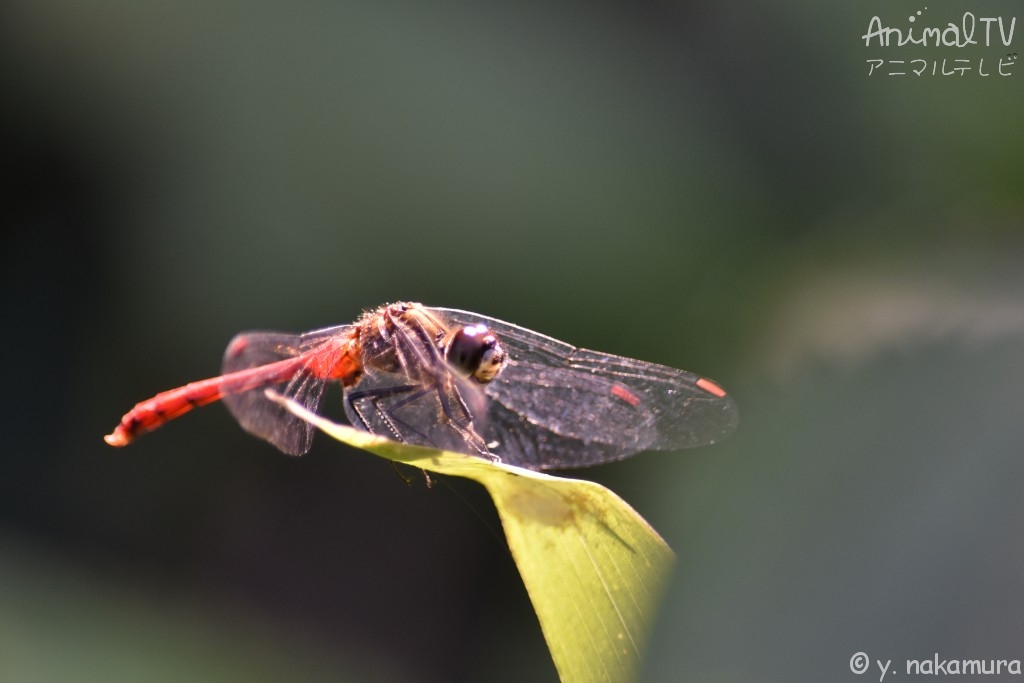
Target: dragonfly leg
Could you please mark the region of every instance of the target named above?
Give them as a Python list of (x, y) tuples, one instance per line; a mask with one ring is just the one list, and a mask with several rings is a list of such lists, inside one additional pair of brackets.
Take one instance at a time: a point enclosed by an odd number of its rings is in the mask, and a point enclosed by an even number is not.
[[(433, 386), (423, 387), (419, 385), (403, 385), (390, 387), (349, 392), (345, 398), (352, 411), (359, 419), (364, 429), (371, 433), (377, 433), (360, 403), (367, 400), (373, 405), (374, 411), (390, 432), (392, 437), (402, 443), (408, 443), (400, 427), (418, 436), (424, 444), (429, 442), (429, 438), (408, 424), (395, 414), (395, 410), (427, 394), (435, 388)], [(402, 394), (410, 394), (392, 406), (386, 409), (382, 404), (382, 400)]]
[[(370, 418), (362, 402), (369, 401), (373, 407), (373, 411), (394, 438), (403, 443), (409, 443), (406, 434), (415, 435), (420, 444), (442, 447), (446, 444), (439, 444), (401, 418), (398, 413), (401, 408), (433, 392), (437, 392), (438, 400), (448, 426), (456, 432), (468, 448), (467, 453), (494, 460), (483, 440), (473, 429), (470, 411), (456, 391), (454, 402), (437, 384), (426, 385), (413, 384), (348, 392), (346, 396), (347, 405), (358, 418), (363, 428), (372, 433), (379, 431)], [(408, 394), (393, 404), (385, 406), (384, 400), (404, 394)]]
[(463, 438), (466, 443), (476, 451), (476, 455), (495, 461), (496, 456), (491, 453), (483, 440), (474, 429), (472, 423), (472, 416), (468, 407), (459, 393), (454, 390), (455, 401), (463, 416), (461, 419), (454, 414), (451, 398), (446, 393), (438, 388), (438, 397), (443, 411), (449, 423)]

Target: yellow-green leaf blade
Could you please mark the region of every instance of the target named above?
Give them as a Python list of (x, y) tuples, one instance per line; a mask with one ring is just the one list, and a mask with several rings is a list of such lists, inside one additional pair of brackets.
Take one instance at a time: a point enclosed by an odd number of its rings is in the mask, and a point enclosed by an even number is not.
[(607, 681), (617, 683), (635, 679), (657, 605), (674, 562), (674, 554), (664, 541), (630, 506), (610, 490), (592, 482), (552, 476), (456, 453), (398, 443), (320, 418), (299, 405), (271, 394), (295, 413), (342, 442), (380, 456), (440, 474), (470, 478), (485, 486), (493, 499), (503, 525), (511, 551), (530, 596), (561, 680), (587, 682)]
[(514, 557), (535, 608), (552, 655), (563, 681), (627, 681), (635, 678), (657, 604), (674, 560), (673, 552), (637, 513), (611, 491), (591, 482), (530, 474), (515, 477), (491, 478), (484, 482), (496, 504)]

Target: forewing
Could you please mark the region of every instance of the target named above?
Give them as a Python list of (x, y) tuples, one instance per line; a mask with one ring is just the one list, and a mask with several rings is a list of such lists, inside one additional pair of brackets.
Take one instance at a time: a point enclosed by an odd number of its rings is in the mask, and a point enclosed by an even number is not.
[(569, 361), (574, 369), (585, 372), (593, 372), (620, 382), (645, 398), (647, 405), (653, 411), (657, 434), (650, 447), (657, 450), (671, 450), (713, 444), (729, 436), (738, 427), (738, 411), (734, 400), (712, 380), (689, 372), (657, 364), (584, 349), (576, 349)]
[(718, 396), (716, 384), (695, 374), (652, 363), (581, 349), (530, 330), (482, 315), (451, 309), (432, 309), (453, 324), (485, 324), (496, 333), (509, 354), (509, 365), (484, 390), (499, 405), (489, 408), (486, 424), (480, 427), (488, 441), (499, 441), (495, 451), (504, 461), (537, 469), (586, 466), (627, 457), (644, 449), (668, 450), (714, 443), (735, 430), (738, 417), (734, 401), (723, 392)]
[[(288, 455), (304, 455), (311, 447), (314, 429), (310, 424), (298, 418), (280, 405), (266, 398), (264, 388), (272, 388), (315, 412), (319, 406), (327, 383), (298, 366), (295, 374), (288, 380), (267, 384), (259, 388), (241, 392), (232, 392), (229, 382), (224, 385), (224, 401), (232, 415), (246, 431), (269, 442)], [(315, 352), (316, 348), (339, 334), (345, 334), (352, 326), (339, 326), (298, 335), (274, 332), (248, 332), (237, 335), (228, 345), (222, 365), (224, 375)]]
[(623, 385), (598, 375), (576, 374), (572, 376), (548, 365), (520, 358), (512, 359), (497, 379), (485, 386), (485, 393), (493, 400), (484, 420), (478, 421), (487, 441), (493, 443), (492, 451), (505, 462), (523, 465), (536, 469), (578, 467), (619, 459), (649, 448), (656, 433), (653, 414), (645, 400)]

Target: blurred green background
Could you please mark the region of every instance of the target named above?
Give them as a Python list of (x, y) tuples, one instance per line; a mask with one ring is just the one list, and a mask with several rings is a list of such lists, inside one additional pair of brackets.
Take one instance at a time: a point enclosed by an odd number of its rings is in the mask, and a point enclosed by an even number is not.
[(0, 477), (0, 681), (553, 681), (553, 668), (486, 495), (469, 484), (406, 487), (386, 463), (321, 438), (306, 458), (290, 459), (242, 432), (222, 407), (208, 407), (121, 451), (100, 440), (138, 399), (218, 372), (223, 346), (240, 329), (304, 330), (353, 320), (363, 309), (399, 299), (475, 310), (581, 345), (694, 370), (720, 380), (740, 402), (741, 429), (728, 443), (687, 453), (648, 455), (581, 473), (612, 487), (649, 519), (680, 555), (677, 575), (658, 624), (645, 676), (651, 681), (855, 680), (849, 658), (861, 651), (902, 671), (906, 658), (1020, 659), (1024, 628), (1024, 411), (1024, 189), (1021, 72), (1007, 76), (869, 76), (867, 59), (965, 60), (991, 74), (1021, 42), (965, 47), (864, 47), (870, 17), (901, 29), (959, 23), (965, 11), (1009, 21), (1020, 6), (1010, 2), (824, 2), (375, 3), (8, 2), (0, 8), (0, 90), (3, 94), (3, 473)]

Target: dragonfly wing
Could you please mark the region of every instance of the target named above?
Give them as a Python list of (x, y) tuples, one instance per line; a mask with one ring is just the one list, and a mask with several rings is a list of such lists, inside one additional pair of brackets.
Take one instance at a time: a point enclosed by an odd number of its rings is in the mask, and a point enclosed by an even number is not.
[(288, 455), (301, 456), (310, 450), (315, 428), (309, 423), (297, 417), (281, 405), (268, 400), (264, 393), (265, 388), (272, 388), (314, 411), (318, 408), (323, 395), (326, 383), (307, 375), (289, 382), (268, 385), (240, 393), (225, 395), (224, 401), (231, 413), (245, 431), (270, 443)]
[(623, 459), (641, 449), (632, 450), (621, 445), (585, 440), (557, 433), (507, 407), (498, 400), (492, 400), (483, 418), (478, 420), (478, 428), (492, 453), (504, 463), (535, 470), (576, 468)]
[(652, 447), (652, 440), (656, 433), (654, 415), (644, 400), (620, 384), (597, 375), (576, 375), (570, 380), (551, 366), (521, 359), (511, 361), (497, 379), (485, 386), (485, 392), (493, 401), (481, 426), (494, 453), (507, 462), (538, 469), (580, 467), (623, 458)]
[[(242, 391), (233, 391), (229, 383), (224, 386), (224, 401), (232, 415), (246, 431), (269, 442), (288, 455), (302, 455), (310, 450), (314, 433), (313, 426), (297, 417), (281, 405), (266, 398), (263, 389), (272, 388), (315, 412), (323, 397), (326, 381), (311, 374), (300, 364), (289, 378)], [(340, 326), (299, 335), (271, 332), (248, 332), (237, 335), (228, 345), (222, 364), (223, 373), (227, 374), (305, 355), (315, 354), (317, 347), (339, 334), (344, 334), (351, 326)]]
[(515, 463), (518, 457), (527, 467), (542, 468), (585, 466), (621, 459), (646, 449), (667, 450), (710, 444), (723, 438), (735, 429), (738, 417), (734, 401), (710, 381), (695, 374), (652, 363), (581, 349), (521, 327), (478, 314), (450, 309), (432, 309), (455, 324), (484, 324), (497, 334), (509, 355), (509, 365), (484, 390), (500, 407), (490, 407), (484, 431), (488, 438), (508, 442), (494, 451), (505, 461)]
[(657, 432), (650, 447), (658, 450), (671, 450), (713, 444), (729, 436), (738, 426), (738, 411), (734, 400), (712, 380), (689, 372), (657, 364), (584, 349), (577, 349), (569, 360), (574, 369), (596, 373), (620, 382), (644, 398), (646, 405), (653, 411)]

